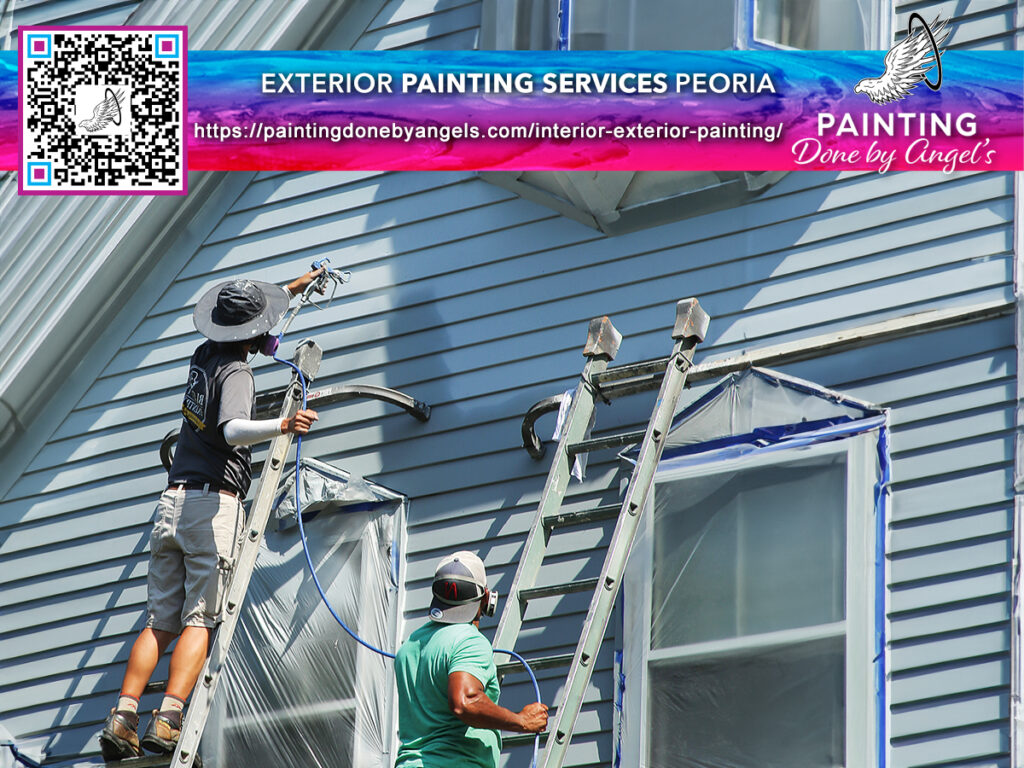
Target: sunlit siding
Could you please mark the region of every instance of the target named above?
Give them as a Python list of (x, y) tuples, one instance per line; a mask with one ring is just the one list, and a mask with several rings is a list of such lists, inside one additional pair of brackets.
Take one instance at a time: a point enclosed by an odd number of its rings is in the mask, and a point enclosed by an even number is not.
[[(131, 641), (142, 622), (150, 515), (165, 478), (157, 457), (158, 441), (175, 426), (187, 359), (198, 340), (190, 322), (193, 304), (212, 284), (241, 274), (282, 283), (324, 255), (354, 275), (329, 308), (302, 313), (284, 346), (310, 335), (326, 350), (319, 383), (373, 383), (401, 389), (434, 406), (427, 425), (376, 401), (356, 402), (325, 408), (305, 451), (409, 495), (406, 632), (423, 618), (435, 561), (454, 548), (473, 548), (485, 559), (494, 587), (506, 595), (548, 466), (530, 460), (520, 446), (520, 419), (531, 403), (575, 385), (588, 319), (608, 314), (625, 337), (619, 363), (667, 354), (675, 299), (696, 295), (712, 317), (711, 332), (697, 359), (710, 359), (919, 311), (1013, 298), (1013, 180), (1011, 174), (790, 174), (766, 194), (741, 207), (610, 239), (465, 173), (369, 173), (261, 174), (248, 186), (203, 243), (159, 292), (133, 297), (141, 321), (76, 403), (53, 404), (71, 410), (0, 503), (0, 720), (18, 737), (50, 733), (54, 758), (88, 754), (119, 684)], [(889, 549), (892, 765), (897, 768), (939, 765), (1008, 766), (1010, 560), (1015, 384), (1014, 319), (1004, 318), (805, 361), (784, 370), (892, 408), (893, 496)], [(480, 3), (438, 0), (390, 2), (370, 20), (360, 48), (473, 47)], [(613, 760), (611, 639), (601, 652), (566, 765), (607, 765)], [(586, 609), (585, 595), (532, 603), (518, 649), (533, 654), (572, 650)], [(608, 527), (557, 541), (545, 583), (597, 575)], [(577, 508), (617, 499), (620, 466), (610, 455), (592, 458), (585, 483), (572, 486), (569, 504)], [(642, 424), (651, 402), (641, 397), (599, 407), (598, 432)], [(262, 358), (256, 363), (258, 390), (282, 385), (288, 373)], [(521, 678), (509, 678), (501, 701), (517, 708), (531, 696)], [(554, 700), (564, 672), (541, 673), (542, 697)], [(914, 9), (929, 18), (942, 3), (900, 4), (898, 27)], [(986, 18), (1008, 4), (971, 2), (968, 14)], [(528, 766), (528, 747), (509, 750), (506, 765)], [(972, 31), (979, 46), (1002, 38)]]
[(930, 24), (937, 17), (954, 21), (951, 34), (944, 47), (950, 50), (1015, 50), (1015, 42), (1020, 36), (1020, 26), (1023, 22), (1019, 3), (1010, 0), (919, 0), (911, 2), (896, 0), (896, 21), (893, 31), (895, 39), (901, 39), (907, 32), (910, 14), (917, 12)]
[(360, 38), (356, 48), (364, 50), (471, 50), (476, 48), (479, 31), (482, 1), (478, 0), (390, 0), (374, 18)]

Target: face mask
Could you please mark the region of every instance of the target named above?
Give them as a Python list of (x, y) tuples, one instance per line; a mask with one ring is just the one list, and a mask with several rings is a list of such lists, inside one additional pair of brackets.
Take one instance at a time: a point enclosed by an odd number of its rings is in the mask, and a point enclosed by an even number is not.
[(273, 357), (278, 349), (280, 344), (280, 337), (269, 334), (263, 334), (265, 335), (258, 340), (258, 349), (261, 354), (269, 357)]

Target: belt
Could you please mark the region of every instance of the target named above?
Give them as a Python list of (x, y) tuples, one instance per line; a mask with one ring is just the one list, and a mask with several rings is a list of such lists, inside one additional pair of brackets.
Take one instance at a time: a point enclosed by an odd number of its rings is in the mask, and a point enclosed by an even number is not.
[(220, 493), (220, 494), (239, 498), (239, 493), (231, 488), (209, 483), (179, 482), (169, 484), (166, 490), (200, 490)]

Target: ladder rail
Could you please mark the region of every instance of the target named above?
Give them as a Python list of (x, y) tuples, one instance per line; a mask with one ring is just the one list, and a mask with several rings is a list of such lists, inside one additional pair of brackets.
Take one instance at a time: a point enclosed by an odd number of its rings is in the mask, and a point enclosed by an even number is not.
[[(561, 701), (548, 728), (550, 735), (540, 764), (541, 768), (560, 768), (566, 754), (598, 651), (603, 640), (618, 592), (629, 554), (673, 417), (676, 403), (684, 385), (697, 343), (703, 339), (707, 326), (707, 317), (692, 299), (689, 306), (679, 303), (676, 328), (673, 335), (677, 340), (663, 379), (652, 417), (647, 427), (602, 569), (569, 670)], [(699, 313), (704, 319), (696, 318), (697, 328), (693, 329), (693, 320), (682, 316), (683, 312)]]
[[(548, 724), (548, 736), (540, 763), (541, 768), (562, 768), (597, 655), (608, 625), (628, 558), (678, 402), (696, 347), (704, 338), (710, 320), (695, 298), (677, 301), (671, 356), (618, 367), (608, 367), (622, 338), (606, 318), (592, 320), (584, 355), (588, 358), (559, 441), (530, 532), (520, 556), (519, 564), (493, 641), (496, 647), (513, 648), (522, 628), (526, 607), (531, 599), (587, 591), (593, 594), (575, 651), (533, 660), (548, 667), (569, 664), (567, 678)], [(622, 502), (581, 512), (561, 512), (571, 468), (578, 453), (640, 441), (639, 453)], [(613, 517), (617, 519), (598, 578), (539, 586), (535, 585), (554, 530), (564, 525), (590, 524)], [(651, 389), (659, 390), (645, 430), (585, 440), (598, 397), (605, 401)], [(562, 398), (554, 397), (535, 403), (523, 420), (524, 445), (535, 459), (543, 455), (543, 446), (533, 430), (538, 417), (559, 407)], [(600, 354), (589, 340), (596, 335), (614, 339), (613, 354)], [(519, 669), (514, 663), (499, 665), (499, 676)]]
[(547, 477), (537, 513), (523, 549), (493, 641), (493, 646), (497, 648), (511, 648), (521, 629), (526, 607), (518, 597), (522, 585), (533, 586), (540, 569), (551, 533), (543, 524), (544, 517), (555, 512), (559, 509), (571, 475), (573, 459), (564, 448), (569, 444), (582, 439), (595, 407), (595, 394), (585, 380), (588, 375), (607, 366), (607, 361), (599, 358), (590, 358), (584, 367), (584, 378), (578, 385), (559, 442), (558, 452)]
[[(213, 635), (209, 653), (198, 679), (182, 726), (179, 740), (170, 764), (175, 768), (191, 768), (196, 757), (211, 705), (239, 618), (274, 499), (292, 441), (292, 433), (285, 433), (273, 439), (259, 481), (254, 502), (246, 523), (245, 536), (224, 599), (222, 620)], [(296, 351), (294, 361), (308, 381), (313, 379), (318, 371), (323, 352), (314, 342), (306, 340)], [(290, 418), (302, 404), (302, 394), (297, 372), (293, 374), (291, 383), (284, 395), (279, 417)]]
[(549, 471), (535, 518), (529, 533), (494, 636), (493, 646), (497, 648), (514, 648), (515, 641), (521, 629), (526, 607), (518, 597), (521, 586), (533, 587), (552, 531), (542, 523), (549, 512), (557, 512), (567, 489), (573, 462), (566, 449), (569, 444), (580, 441), (584, 436), (595, 408), (596, 392), (590, 381), (592, 376), (605, 370), (617, 352), (621, 337), (607, 317), (591, 320), (584, 355), (587, 360), (558, 443), (558, 453)]

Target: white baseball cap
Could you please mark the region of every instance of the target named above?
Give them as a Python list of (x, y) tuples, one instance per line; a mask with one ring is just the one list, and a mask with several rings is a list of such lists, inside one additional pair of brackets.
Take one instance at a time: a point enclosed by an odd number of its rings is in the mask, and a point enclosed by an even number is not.
[(434, 622), (450, 624), (471, 622), (475, 620), (480, 602), (487, 588), (487, 577), (483, 561), (475, 554), (468, 551), (459, 551), (442, 559), (437, 566), (432, 586), (433, 597), (429, 612), (430, 617)]

